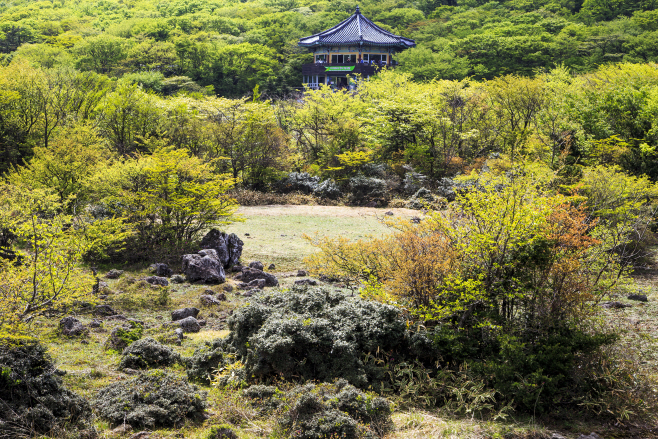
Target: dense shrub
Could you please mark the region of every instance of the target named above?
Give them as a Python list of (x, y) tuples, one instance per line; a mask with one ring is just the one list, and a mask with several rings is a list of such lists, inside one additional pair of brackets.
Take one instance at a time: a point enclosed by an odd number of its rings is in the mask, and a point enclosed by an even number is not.
[(362, 203), (370, 200), (384, 198), (387, 193), (387, 187), (386, 183), (383, 179), (367, 177), (364, 175), (358, 175), (349, 179), (349, 187), (351, 194), (351, 198), (354, 203)]
[(316, 196), (321, 198), (336, 199), (341, 196), (341, 192), (339, 188), (333, 180), (329, 179), (325, 180), (317, 185), (313, 193)]
[(112, 384), (100, 390), (95, 400), (95, 405), (100, 416), (114, 425), (126, 423), (134, 427), (154, 428), (159, 427), (173, 427), (181, 424), (187, 419), (201, 419), (205, 410), (205, 392), (200, 392), (196, 387), (189, 384), (184, 380), (170, 373), (159, 370), (152, 370), (144, 373), (133, 379)]
[(80, 427), (91, 418), (91, 408), (86, 400), (63, 387), (59, 372), (55, 367), (46, 352), (45, 347), (35, 341), (0, 340), (0, 438), (17, 438), (68, 430), (76, 426)]
[(316, 189), (320, 181), (319, 177), (312, 176), (307, 173), (302, 173), (292, 172), (287, 176), (280, 180), (276, 185), (279, 191), (286, 193), (291, 192), (298, 191), (305, 194), (312, 194)]
[(144, 369), (158, 367), (164, 367), (172, 365), (180, 360), (180, 356), (170, 348), (161, 344), (152, 338), (148, 337), (134, 342), (124, 349), (122, 354), (122, 358), (119, 365), (120, 369), (130, 368), (133, 369)]
[(308, 289), (297, 287), (291, 291), (270, 293), (256, 297), (250, 304), (234, 313), (228, 321), (230, 332), (227, 342), (241, 358), (246, 368), (246, 376), (257, 378), (279, 376), (309, 380), (331, 381), (337, 378), (344, 378), (356, 386), (364, 386), (383, 378), (383, 373), (372, 364), (367, 365), (361, 360), (366, 353), (384, 352), (397, 358), (411, 355), (428, 358), (433, 355), (430, 342), (423, 335), (411, 336), (398, 310), (391, 306), (346, 296), (323, 289)]
[(221, 338), (210, 343), (208, 343), (196, 349), (194, 353), (191, 357), (185, 359), (187, 374), (189, 380), (209, 384), (213, 375), (217, 370), (225, 361), (225, 341)]
[(283, 392), (274, 387), (266, 386), (255, 386), (245, 389), (244, 393), (256, 406), (276, 413), (277, 423), (284, 434), (289, 437), (305, 439), (320, 439), (332, 437), (338, 437), (346, 439), (375, 438), (388, 432), (392, 425), (390, 404), (386, 399), (361, 392), (342, 379), (333, 384), (305, 385), (296, 387), (287, 392)]

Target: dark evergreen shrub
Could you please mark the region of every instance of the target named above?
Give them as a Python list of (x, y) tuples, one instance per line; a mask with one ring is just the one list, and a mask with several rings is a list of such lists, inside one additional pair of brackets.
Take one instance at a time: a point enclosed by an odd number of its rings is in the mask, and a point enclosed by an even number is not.
[(47, 354), (44, 346), (33, 340), (7, 340), (0, 340), (0, 438), (18, 438), (70, 430), (85, 425), (91, 418), (91, 409), (89, 403), (83, 398), (68, 390), (64, 387), (58, 371)]
[(161, 344), (151, 337), (149, 337), (132, 342), (128, 347), (123, 350), (122, 357), (119, 366), (120, 369), (130, 368), (133, 369), (142, 369), (162, 367), (166, 367), (174, 364), (180, 360), (180, 356), (170, 348)]
[(305, 385), (296, 387), (288, 392), (283, 392), (274, 387), (266, 386), (253, 386), (244, 390), (244, 395), (257, 407), (269, 414), (277, 417), (277, 422), (284, 434), (289, 437), (308, 439), (320, 439), (336, 437), (347, 439), (370, 438), (381, 436), (390, 431), (392, 425), (390, 404), (386, 399), (359, 391), (344, 380), (340, 380), (333, 384)]
[(331, 179), (327, 179), (317, 185), (313, 193), (315, 195), (321, 198), (333, 199), (337, 199), (341, 196), (341, 192), (339, 188), (335, 182)]
[(99, 416), (107, 420), (113, 425), (128, 424), (135, 428), (145, 428), (174, 427), (180, 425), (187, 419), (200, 420), (203, 416), (206, 406), (206, 394), (190, 384), (185, 380), (163, 370), (153, 370), (144, 373), (133, 379), (112, 384), (100, 390), (97, 395), (95, 402)]
[(292, 172), (287, 176), (280, 180), (276, 185), (279, 191), (285, 193), (293, 192), (297, 191), (306, 194), (311, 194), (316, 190), (321, 178), (312, 176), (307, 173), (302, 173)]
[(213, 375), (221, 365), (225, 364), (225, 341), (221, 338), (211, 343), (207, 343), (203, 346), (196, 349), (194, 353), (191, 357), (185, 359), (188, 380), (209, 384)]
[(383, 380), (383, 371), (370, 363), (363, 363), (363, 356), (368, 353), (385, 352), (395, 358), (423, 355), (432, 356), (434, 352), (430, 341), (420, 334), (412, 338), (397, 309), (387, 305), (350, 297), (319, 288), (296, 287), (287, 292), (275, 292), (258, 296), (245, 307), (235, 312), (228, 322), (231, 332), (226, 342), (234, 349), (245, 365), (246, 376), (258, 378), (280, 376), (289, 379), (297, 378), (307, 380), (332, 381), (336, 378), (344, 378), (354, 385), (361, 387)]
[(356, 203), (361, 203), (371, 200), (385, 197), (387, 192), (387, 187), (386, 183), (383, 179), (367, 177), (363, 175), (358, 175), (349, 179), (349, 186), (352, 201)]

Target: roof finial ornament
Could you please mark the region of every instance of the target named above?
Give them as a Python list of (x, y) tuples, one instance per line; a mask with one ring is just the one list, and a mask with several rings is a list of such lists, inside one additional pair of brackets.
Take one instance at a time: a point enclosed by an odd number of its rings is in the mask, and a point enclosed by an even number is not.
[(360, 8), (358, 4), (356, 7), (356, 12), (357, 14), (360, 13)]

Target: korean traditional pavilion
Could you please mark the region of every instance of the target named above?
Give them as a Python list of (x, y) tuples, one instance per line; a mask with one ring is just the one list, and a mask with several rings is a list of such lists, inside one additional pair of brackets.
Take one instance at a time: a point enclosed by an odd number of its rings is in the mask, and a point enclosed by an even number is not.
[(366, 79), (384, 67), (392, 67), (396, 65), (392, 57), (397, 52), (415, 46), (414, 40), (395, 35), (377, 26), (370, 20), (361, 14), (358, 5), (354, 14), (334, 27), (319, 33), (299, 39), (298, 45), (307, 48), (314, 53), (314, 63), (302, 65), (303, 82), (312, 88), (318, 88), (320, 84), (328, 84), (340, 87), (345, 87), (349, 84), (348, 75), (359, 74)]

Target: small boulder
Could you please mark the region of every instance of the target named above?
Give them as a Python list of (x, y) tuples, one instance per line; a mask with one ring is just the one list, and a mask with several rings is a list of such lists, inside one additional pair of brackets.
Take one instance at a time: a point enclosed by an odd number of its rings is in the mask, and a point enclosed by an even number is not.
[(183, 256), (182, 270), (190, 282), (201, 281), (207, 283), (221, 283), (225, 282), (225, 278), (224, 267), (218, 258), (217, 253), (214, 249), (204, 249), (195, 254), (188, 254)]
[(253, 261), (249, 263), (249, 267), (252, 268), (259, 270), (264, 270), (264, 266), (262, 262), (258, 261)]
[(225, 285), (223, 288), (224, 291), (227, 292), (232, 292), (233, 290), (234, 289), (232, 285)]
[(60, 321), (59, 325), (62, 335), (70, 337), (76, 337), (88, 333), (88, 329), (77, 319), (71, 316), (67, 316)]
[(183, 276), (181, 275), (175, 274), (177, 275), (173, 275), (170, 279), (171, 282), (175, 284), (181, 284), (185, 282), (185, 280)]
[(220, 301), (213, 296), (208, 294), (204, 294), (206, 295), (201, 295), (199, 299), (201, 304), (205, 306), (214, 306), (219, 305), (222, 303)]
[(648, 302), (648, 299), (646, 295), (644, 294), (631, 294), (627, 296), (627, 299), (637, 301), (644, 302)]
[(122, 270), (112, 269), (106, 273), (105, 277), (109, 279), (117, 279), (125, 272)]
[(185, 338), (183, 329), (179, 328), (176, 328), (175, 331), (174, 331), (179, 341), (181, 341)]
[(216, 299), (219, 301), (226, 301), (228, 300), (225, 294), (226, 293), (219, 293), (216, 295)]
[(415, 224), (419, 224), (421, 222), (421, 218), (420, 218), (416, 216), (415, 216), (410, 219), (411, 223)]
[(260, 289), (262, 290), (266, 285), (266, 280), (264, 279), (255, 279), (247, 283), (239, 283), (238, 288), (243, 290), (256, 289)]
[(172, 321), (176, 321), (184, 319), (188, 317), (192, 317), (196, 318), (201, 310), (193, 307), (189, 307), (175, 310), (171, 312)]
[(385, 215), (389, 216), (393, 216), (394, 214), (395, 213), (391, 211), (387, 211), (386, 213), (385, 211)]
[(131, 438), (128, 439), (150, 439), (151, 437), (151, 432), (149, 431), (143, 430), (145, 431), (141, 431), (129, 437)]
[(317, 286), (317, 281), (312, 279), (300, 279), (302, 280), (298, 280), (294, 281), (294, 285), (302, 285)]
[(273, 263), (268, 266), (268, 270), (275, 270), (276, 268), (275, 264)]
[(259, 293), (261, 291), (258, 289), (254, 289), (246, 291), (242, 294), (242, 296), (247, 297), (251, 297), (255, 294)]
[(241, 272), (243, 268), (243, 267), (239, 265), (235, 265), (231, 267), (231, 272)]
[(170, 267), (166, 264), (162, 263), (157, 263), (153, 264), (154, 268), (154, 272), (156, 276), (161, 277), (170, 277), (173, 273), (173, 272)]
[(91, 328), (100, 328), (102, 325), (102, 321), (100, 320), (94, 319), (87, 325)]
[(265, 279), (266, 283), (266, 286), (273, 287), (278, 286), (279, 282), (275, 275), (251, 268), (243, 268), (241, 278), (242, 282), (247, 283), (253, 280), (258, 279)]
[(152, 285), (164, 286), (168, 286), (169, 285), (169, 281), (166, 277), (154, 276), (150, 276), (143, 279), (148, 283)]
[(308, 275), (308, 274), (305, 270), (301, 270), (301, 269), (297, 271), (297, 276), (299, 277), (303, 277)]
[(184, 333), (195, 333), (200, 331), (201, 327), (198, 320), (194, 317), (190, 316), (176, 322), (180, 327)]
[(106, 348), (118, 351), (122, 351), (129, 345), (140, 338), (142, 334), (143, 326), (133, 321), (127, 321), (126, 325), (114, 327), (105, 343)]
[(93, 314), (99, 316), (110, 316), (117, 315), (116, 311), (112, 309), (109, 305), (97, 305), (94, 309)]

